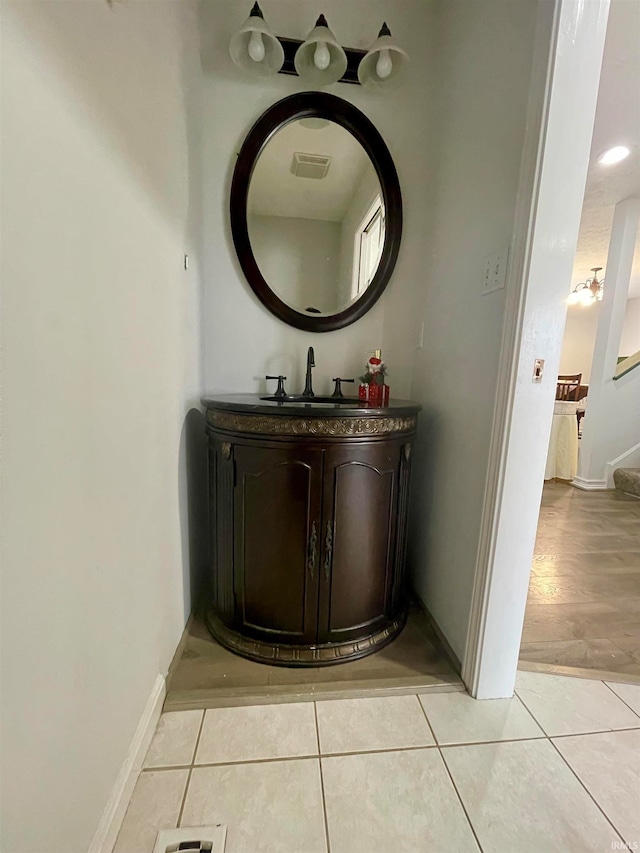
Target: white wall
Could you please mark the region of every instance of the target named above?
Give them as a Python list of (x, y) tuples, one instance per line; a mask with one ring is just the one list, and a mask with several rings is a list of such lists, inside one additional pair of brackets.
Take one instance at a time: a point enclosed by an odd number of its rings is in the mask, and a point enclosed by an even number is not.
[[(101, 0), (23, 1), (2, 4), (2, 178), (3, 388), (2, 783), (2, 849), (5, 853), (86, 852), (157, 676), (165, 673), (181, 633), (188, 604), (179, 501), (180, 455), (185, 413), (200, 389), (196, 219), (188, 178), (193, 154), (186, 139), (192, 105), (184, 93), (198, 55), (195, 7), (190, 1), (109, 5)], [(182, 270), (184, 251), (192, 252), (190, 272)]]
[(582, 384), (589, 384), (591, 365), (598, 323), (601, 311), (601, 302), (587, 307), (578, 305), (568, 305), (559, 370), (559, 374), (571, 374), (582, 373)]
[(304, 313), (307, 307), (316, 307), (320, 312), (332, 313), (338, 310), (339, 303), (338, 288), (341, 230), (339, 222), (253, 214), (248, 217), (250, 239), (253, 253), (263, 277), (269, 282), (277, 282), (276, 294), (289, 305)]
[(640, 350), (640, 297), (628, 299), (626, 306), (623, 327), (618, 352), (620, 356), (628, 357), (634, 354)]
[(595, 342), (592, 374), (583, 429), (577, 475), (573, 484), (586, 489), (612, 487), (615, 467), (636, 467), (640, 454), (640, 371), (636, 368), (618, 379), (613, 380), (625, 320), (628, 288), (633, 260), (636, 236), (640, 219), (640, 197), (629, 197), (615, 206), (607, 262), (608, 282), (604, 290), (601, 312), (602, 316)]
[(512, 242), (513, 221), (523, 146), (537, 3), (500, 0), (472, 3), (463, 0), (444, 0), (437, 4), (434, 75), (436, 148), (434, 177), (430, 186), (420, 188), (433, 213), (433, 222), (424, 234), (423, 271), (419, 278), (414, 322), (425, 321), (424, 349), (416, 354), (411, 395), (424, 405), (415, 457), (410, 557), (415, 586), (458, 656), (462, 659), (469, 620), (490, 445), (505, 298), (504, 290), (481, 296), (483, 258)]
[[(564, 374), (575, 374), (581, 372), (583, 385), (589, 383), (597, 329), (601, 311), (601, 302), (588, 307), (573, 305), (568, 306), (559, 373)], [(627, 300), (624, 322), (618, 353), (622, 356), (632, 355), (640, 349), (640, 297)]]
[(303, 389), (306, 347), (315, 347), (314, 389), (318, 394), (331, 390), (331, 376), (355, 377), (364, 371), (365, 351), (382, 346), (393, 396), (409, 394), (414, 336), (405, 334), (407, 308), (415, 281), (423, 268), (423, 209), (429, 205), (428, 164), (433, 122), (429, 120), (430, 63), (430, 2), (404, 0), (400, 7), (390, 0), (326, 0), (321, 9), (314, 0), (272, 0), (263, 10), (268, 23), (278, 35), (304, 39), (322, 10), (341, 44), (368, 49), (384, 19), (411, 56), (411, 72), (407, 86), (389, 95), (372, 94), (356, 86), (336, 84), (326, 90), (355, 104), (374, 122), (386, 142), (397, 165), (403, 195), (405, 224), (399, 259), (392, 281), (376, 306), (361, 320), (346, 329), (314, 336), (289, 327), (271, 315), (253, 295), (238, 265), (229, 231), (228, 214), (230, 184), (237, 151), (254, 122), (275, 101), (306, 88), (298, 78), (280, 75), (267, 81), (247, 76), (229, 61), (228, 45), (231, 34), (240, 26), (249, 9), (232, 0), (201, 3), (201, 58), (205, 77), (203, 91), (205, 283), (205, 388), (206, 392), (265, 390), (264, 374), (287, 374), (290, 393)]

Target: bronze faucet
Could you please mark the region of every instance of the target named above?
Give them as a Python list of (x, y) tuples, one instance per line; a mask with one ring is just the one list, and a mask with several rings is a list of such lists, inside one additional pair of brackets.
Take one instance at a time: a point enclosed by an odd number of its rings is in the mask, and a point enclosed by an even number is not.
[(305, 387), (303, 392), (303, 396), (314, 397), (315, 395), (312, 389), (312, 375), (311, 368), (315, 367), (314, 352), (313, 347), (308, 347)]

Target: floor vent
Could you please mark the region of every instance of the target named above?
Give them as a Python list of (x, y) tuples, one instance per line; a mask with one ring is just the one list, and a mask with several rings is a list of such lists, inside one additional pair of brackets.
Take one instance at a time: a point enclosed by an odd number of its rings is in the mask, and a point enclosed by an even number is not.
[(227, 826), (221, 824), (213, 826), (185, 827), (177, 829), (162, 830), (158, 833), (153, 853), (224, 853)]

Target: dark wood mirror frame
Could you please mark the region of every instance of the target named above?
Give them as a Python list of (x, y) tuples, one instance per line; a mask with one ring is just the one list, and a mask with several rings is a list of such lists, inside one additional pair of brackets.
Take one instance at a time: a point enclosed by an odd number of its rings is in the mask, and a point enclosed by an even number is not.
[[(402, 235), (402, 204), (400, 187), (393, 159), (382, 137), (370, 120), (352, 104), (338, 97), (325, 93), (307, 92), (292, 95), (276, 103), (261, 116), (248, 134), (239, 153), (232, 181), (230, 203), (230, 216), (232, 236), (239, 261), (248, 283), (262, 303), (276, 316), (289, 325), (311, 332), (328, 332), (345, 327), (362, 317), (378, 300), (388, 283), (396, 263)], [(247, 204), (251, 177), (258, 158), (264, 147), (277, 131), (294, 120), (309, 117), (317, 117), (327, 119), (342, 126), (358, 140), (371, 160), (380, 183), (385, 207), (385, 239), (381, 258), (375, 276), (364, 294), (343, 311), (335, 314), (322, 316), (305, 314), (293, 309), (278, 297), (261, 274), (253, 253), (248, 233)]]

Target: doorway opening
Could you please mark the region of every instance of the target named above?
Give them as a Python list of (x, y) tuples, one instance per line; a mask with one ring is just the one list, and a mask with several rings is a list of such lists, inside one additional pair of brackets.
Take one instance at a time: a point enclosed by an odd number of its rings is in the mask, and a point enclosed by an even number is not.
[[(637, 79), (640, 74), (640, 53), (631, 34), (637, 25), (638, 10), (626, 3), (612, 3), (609, 15), (585, 191), (572, 274), (564, 283), (568, 303), (558, 369), (556, 393), (519, 656), (519, 668), (627, 680), (640, 680), (640, 618), (637, 605), (640, 588), (640, 462), (637, 429), (637, 408), (626, 399), (640, 393), (640, 369), (634, 374), (633, 354), (640, 349), (640, 252), (638, 234), (640, 210), (640, 171), (636, 154), (613, 165), (605, 165), (599, 156), (619, 139), (627, 140), (634, 153), (640, 144), (640, 106), (637, 102)], [(633, 471), (637, 465), (639, 486), (635, 497), (631, 479), (617, 477), (616, 470)], [(591, 294), (579, 283), (592, 283)], [(570, 300), (575, 292), (587, 298)], [(623, 377), (620, 361), (627, 366)]]

